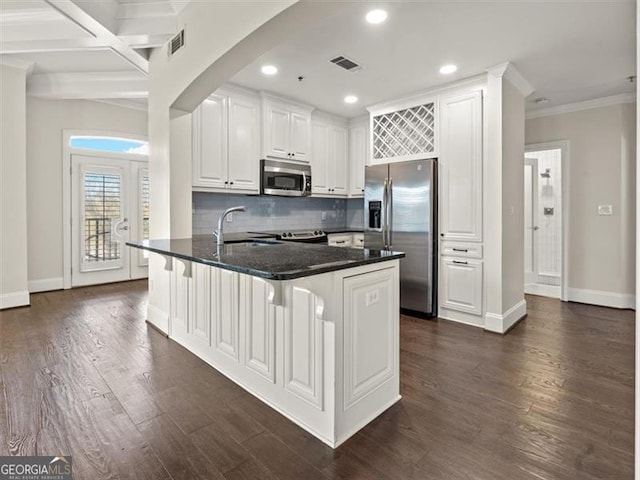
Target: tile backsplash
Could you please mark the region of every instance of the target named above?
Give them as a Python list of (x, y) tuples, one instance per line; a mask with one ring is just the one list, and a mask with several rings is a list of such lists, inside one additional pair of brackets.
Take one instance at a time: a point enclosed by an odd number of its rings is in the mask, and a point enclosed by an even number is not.
[[(247, 212), (233, 212), (233, 222), (226, 222), (224, 226), (225, 231), (230, 232), (316, 229), (341, 228), (362, 228), (363, 199), (334, 199), (303, 197), (292, 198), (271, 196), (249, 196), (193, 192), (192, 196), (193, 206), (193, 234), (209, 234), (216, 228), (219, 215), (228, 207), (245, 205)], [(323, 211), (326, 218), (322, 221)]]

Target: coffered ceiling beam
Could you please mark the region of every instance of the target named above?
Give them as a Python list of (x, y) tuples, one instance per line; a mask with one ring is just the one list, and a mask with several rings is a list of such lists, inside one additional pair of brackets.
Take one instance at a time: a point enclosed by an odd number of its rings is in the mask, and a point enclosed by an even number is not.
[(103, 72), (81, 73), (37, 74), (30, 76), (27, 85), (27, 94), (34, 97), (56, 99), (103, 99), (126, 98), (131, 99), (148, 97), (148, 78), (140, 73), (132, 71), (130, 72)]
[(91, 2), (75, 0), (44, 0), (62, 14), (98, 40), (107, 42), (112, 50), (144, 74), (149, 74), (149, 64), (146, 58), (118, 37), (116, 33), (117, 23), (115, 17), (117, 8), (107, 8), (114, 5), (111, 0), (103, 0), (99, 2)]
[(89, 50), (104, 50), (109, 49), (111, 45), (106, 41), (92, 37), (84, 37), (86, 38), (64, 39), (30, 40), (22, 41), (0, 41), (0, 54), (14, 54), (35, 53), (58, 52)]

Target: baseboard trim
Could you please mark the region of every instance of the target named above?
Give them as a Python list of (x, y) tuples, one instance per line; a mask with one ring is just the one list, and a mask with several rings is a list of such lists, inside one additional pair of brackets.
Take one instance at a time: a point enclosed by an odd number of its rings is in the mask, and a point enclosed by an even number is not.
[(62, 277), (58, 277), (56, 278), (52, 278), (36, 280), (32, 280), (28, 281), (28, 289), (30, 293), (46, 292), (47, 291), (60, 290), (64, 288), (64, 282)]
[(25, 290), (26, 291), (21, 291), (8, 293), (4, 294), (0, 294), (0, 309), (6, 309), (26, 306), (30, 306), (30, 299), (29, 292)]
[(526, 316), (527, 312), (527, 305), (525, 300), (523, 299), (512, 307), (502, 314), (488, 313), (485, 314), (485, 324), (484, 329), (493, 332), (503, 334), (507, 333), (517, 322)]
[(593, 290), (573, 288), (568, 288), (568, 301), (608, 307), (622, 309), (635, 309), (635, 294), (625, 294), (614, 292), (599, 291)]
[(166, 336), (170, 335), (169, 334), (168, 330), (169, 328), (169, 315), (159, 308), (147, 303), (147, 323)]
[(526, 284), (524, 288), (526, 294), (544, 296), (552, 298), (561, 299), (561, 286), (550, 285), (533, 283), (534, 284)]

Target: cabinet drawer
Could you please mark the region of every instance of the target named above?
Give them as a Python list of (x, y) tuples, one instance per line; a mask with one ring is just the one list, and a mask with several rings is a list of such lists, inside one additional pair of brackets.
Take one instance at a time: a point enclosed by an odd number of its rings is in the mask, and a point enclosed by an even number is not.
[(353, 244), (353, 234), (332, 234), (327, 237), (329, 247), (330, 246), (347, 247), (351, 247)]
[(364, 234), (360, 233), (355, 233), (357, 234), (353, 234), (353, 246), (359, 248), (363, 248), (364, 246)]
[(443, 258), (441, 262), (442, 268), (441, 278), (442, 282), (441, 306), (445, 308), (478, 315), (482, 314), (482, 302), (483, 294), (482, 290), (483, 278), (483, 265), (482, 261), (474, 260), (460, 260), (452, 258)]
[(446, 242), (441, 242), (441, 257), (460, 257), (481, 259), (483, 256), (482, 245), (462, 243)]

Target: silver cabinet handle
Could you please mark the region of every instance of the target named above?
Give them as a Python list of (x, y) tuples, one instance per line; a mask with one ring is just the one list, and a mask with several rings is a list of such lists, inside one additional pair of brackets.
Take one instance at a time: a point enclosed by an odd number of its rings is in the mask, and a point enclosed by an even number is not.
[(452, 248), (453, 251), (458, 252), (468, 252), (468, 249), (462, 249), (456, 248)]
[(464, 265), (468, 265), (468, 262), (464, 261), (458, 261), (454, 260), (453, 263), (456, 264)]

